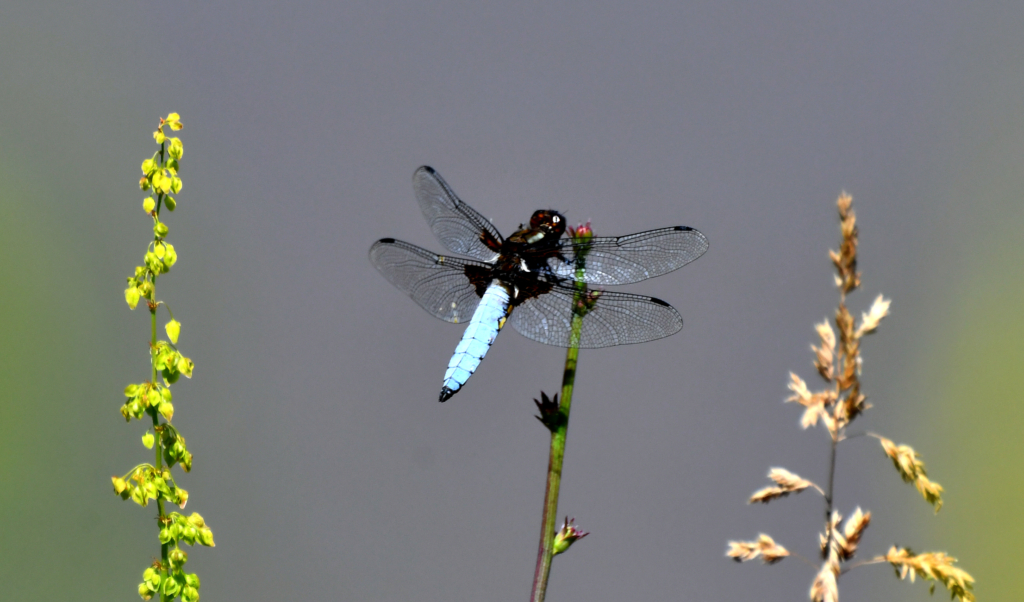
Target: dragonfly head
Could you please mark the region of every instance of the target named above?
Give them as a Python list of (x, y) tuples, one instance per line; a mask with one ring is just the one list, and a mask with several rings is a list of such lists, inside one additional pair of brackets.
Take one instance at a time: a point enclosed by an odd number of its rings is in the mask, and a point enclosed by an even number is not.
[(566, 220), (559, 212), (552, 210), (539, 210), (533, 213), (530, 222), (530, 228), (536, 231), (538, 230), (543, 232), (546, 238), (556, 240), (562, 236), (566, 228)]

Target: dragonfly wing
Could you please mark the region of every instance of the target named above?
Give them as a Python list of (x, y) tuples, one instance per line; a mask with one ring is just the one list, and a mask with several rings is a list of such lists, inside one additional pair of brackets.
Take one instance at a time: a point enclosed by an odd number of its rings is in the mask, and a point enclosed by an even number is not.
[(419, 305), (429, 313), (440, 319), (454, 323), (466, 322), (471, 319), (480, 299), (476, 286), (467, 275), (467, 270), (489, 270), (490, 266), (474, 261), (439, 255), (425, 249), (395, 239), (385, 238), (374, 243), (369, 250), (370, 261), (391, 283), (407, 294)]
[[(682, 317), (673, 307), (659, 299), (647, 296), (607, 291), (591, 291), (599, 294), (593, 307), (583, 318), (579, 348), (596, 348), (639, 343), (669, 336), (679, 331), (683, 324)], [(508, 321), (518, 332), (530, 339), (554, 346), (569, 347), (575, 290), (557, 283), (546, 293), (527, 299), (512, 311)]]
[(422, 166), (415, 171), (413, 177), (413, 187), (420, 207), (434, 234), (445, 248), (454, 253), (471, 257), (492, 264), (497, 258), (502, 238), (495, 227), (489, 221), (467, 204), (459, 199), (449, 185), (430, 166)]
[[(701, 256), (708, 248), (708, 242), (705, 236), (697, 230), (683, 226), (678, 226), (647, 231), (620, 237), (595, 237), (587, 241), (574, 241), (567, 239), (563, 242), (562, 257), (549, 258), (549, 266), (553, 274), (560, 278), (572, 280), (578, 279), (589, 284), (604, 285), (623, 285), (662, 275), (680, 268)], [(581, 275), (576, 274), (581, 261), (584, 267)]]

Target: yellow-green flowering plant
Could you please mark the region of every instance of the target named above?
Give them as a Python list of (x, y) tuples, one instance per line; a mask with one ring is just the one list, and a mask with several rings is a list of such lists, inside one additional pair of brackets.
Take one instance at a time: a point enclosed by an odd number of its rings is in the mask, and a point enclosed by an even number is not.
[[(143, 263), (127, 278), (126, 301), (133, 311), (143, 300), (150, 314), (150, 379), (144, 382), (129, 384), (124, 390), (125, 401), (119, 410), (126, 421), (150, 419), (152, 426), (141, 438), (145, 448), (155, 450), (154, 463), (140, 463), (123, 475), (111, 477), (115, 493), (144, 507), (152, 500), (156, 502), (160, 558), (145, 569), (137, 592), (146, 601), (158, 595), (160, 602), (167, 602), (179, 598), (184, 602), (199, 601), (200, 582), (197, 575), (183, 571), (188, 555), (179, 544), (215, 546), (212, 532), (198, 512), (188, 515), (166, 511), (165, 501), (184, 509), (189, 493), (177, 485), (171, 470), (177, 463), (185, 472), (191, 471), (192, 459), (184, 438), (171, 422), (174, 414), (171, 387), (182, 375), (192, 378), (193, 361), (182, 354), (177, 347), (181, 326), (167, 305), (156, 297), (156, 282), (161, 275), (168, 273), (177, 260), (176, 249), (166, 239), (170, 229), (161, 219), (161, 210), (173, 212), (178, 204), (174, 196), (183, 188), (178, 166), (184, 152), (180, 138), (166, 136), (165, 127), (178, 132), (183, 126), (178, 113), (171, 113), (161, 120), (153, 136), (160, 149), (142, 163), (141, 190), (150, 194), (143, 202), (143, 210), (153, 221), (153, 240), (148, 244)], [(166, 307), (170, 319), (164, 325), (168, 340), (157, 340), (157, 316), (160, 306)]]

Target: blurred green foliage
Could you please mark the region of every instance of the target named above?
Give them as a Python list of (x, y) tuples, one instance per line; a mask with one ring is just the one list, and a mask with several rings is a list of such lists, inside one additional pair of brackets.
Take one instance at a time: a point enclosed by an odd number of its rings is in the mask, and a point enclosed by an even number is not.
[(118, 570), (126, 570), (132, 551), (104, 534), (117, 527), (98, 505), (109, 501), (109, 483), (102, 480), (109, 471), (101, 445), (117, 401), (104, 405), (96, 393), (101, 387), (105, 356), (109, 357), (103, 334), (104, 323), (93, 309), (103, 283), (91, 279), (89, 243), (84, 244), (73, 220), (61, 219), (52, 208), (53, 191), (26, 186), (16, 166), (9, 163), (0, 170), (0, 291), (0, 317), (0, 457), (0, 511), (7, 519), (0, 521), (0, 582), (4, 583), (3, 600), (38, 600), (64, 597), (51, 590), (55, 579), (74, 584), (81, 600), (98, 599)]
[[(920, 409), (929, 417), (922, 435), (944, 442), (937, 452), (931, 452), (933, 466), (943, 465), (948, 502), (938, 521), (921, 522), (921, 529), (935, 533), (976, 577), (978, 598), (996, 600), (1016, 599), (1024, 589), (1024, 574), (1019, 569), (1022, 554), (1017, 542), (1024, 537), (1024, 523), (1020, 519), (1019, 507), (1024, 495), (1024, 383), (1020, 370), (1024, 364), (1024, 277), (1024, 247), (1021, 243), (992, 246), (982, 243), (981, 251), (970, 264), (984, 267), (968, 277), (969, 287), (948, 291), (949, 321), (936, 327), (941, 329), (931, 350), (931, 372), (942, 376), (929, 385), (933, 406)], [(1013, 237), (996, 236), (996, 240), (1011, 241)], [(1021, 223), (1020, 217), (1009, 219), (1008, 223)]]

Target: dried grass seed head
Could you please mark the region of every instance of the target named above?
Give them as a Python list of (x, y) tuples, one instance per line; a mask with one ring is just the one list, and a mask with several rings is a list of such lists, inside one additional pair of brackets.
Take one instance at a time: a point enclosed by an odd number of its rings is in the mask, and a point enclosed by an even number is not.
[(729, 548), (725, 554), (739, 563), (761, 557), (765, 564), (773, 564), (790, 555), (788, 551), (782, 546), (776, 543), (769, 535), (761, 533), (756, 541), (728, 541)]
[(836, 574), (831, 563), (826, 562), (816, 576), (812, 584), (810, 591), (810, 597), (813, 602), (838, 602), (839, 598)]
[(927, 478), (926, 468), (918, 453), (908, 445), (897, 445), (892, 441), (884, 437), (878, 437), (885, 454), (890, 458), (901, 477), (906, 482), (913, 482), (916, 488), (922, 495), (927, 502), (935, 507), (935, 512), (939, 511), (943, 504), (941, 497), (943, 490), (942, 486)]
[(786, 386), (794, 393), (785, 399), (786, 402), (795, 402), (805, 407), (805, 411), (801, 418), (801, 425), (804, 429), (817, 424), (819, 418), (828, 419), (826, 407), (834, 402), (834, 391), (821, 391), (812, 393), (808, 388), (806, 383), (797, 374), (790, 372), (790, 383)]
[(843, 191), (836, 202), (839, 211), (842, 239), (839, 251), (830, 251), (830, 256), (837, 270), (837, 282), (844, 296), (860, 286), (860, 274), (856, 271), (857, 259), (858, 231), (856, 224), (856, 217), (852, 207), (852, 197)]
[(860, 507), (857, 507), (853, 514), (847, 519), (843, 531), (843, 544), (839, 549), (839, 555), (842, 560), (848, 560), (854, 556), (863, 533), (870, 524), (871, 512), (863, 512)]
[(957, 559), (942, 552), (929, 552), (915, 555), (910, 549), (893, 546), (883, 558), (892, 564), (899, 578), (905, 580), (908, 576), (910, 581), (914, 582), (916, 576), (942, 583), (950, 593), (952, 598), (958, 597), (965, 602), (975, 602), (975, 597), (972, 591), (975, 580), (970, 574), (955, 565)]
[(747, 503), (766, 503), (779, 498), (787, 496), (792, 493), (798, 493), (809, 487), (816, 487), (820, 492), (821, 488), (808, 480), (804, 479), (793, 473), (783, 468), (772, 468), (767, 476), (777, 484), (773, 486), (766, 487), (754, 493)]
[(854, 336), (858, 339), (867, 334), (870, 334), (876, 331), (882, 319), (889, 315), (890, 299), (886, 299), (880, 294), (874, 301), (868, 312), (862, 312), (861, 323), (858, 327)]
[(819, 373), (826, 382), (830, 382), (833, 380), (834, 372), (835, 349), (836, 339), (834, 332), (827, 320), (823, 320), (821, 323), (814, 325), (821, 341), (821, 347), (811, 346), (816, 356), (814, 364)]

